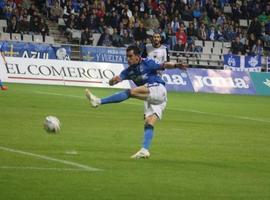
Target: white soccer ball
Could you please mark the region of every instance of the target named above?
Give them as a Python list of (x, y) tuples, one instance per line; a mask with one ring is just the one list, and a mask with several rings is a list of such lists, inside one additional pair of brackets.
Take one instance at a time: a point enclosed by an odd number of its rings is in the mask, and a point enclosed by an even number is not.
[(47, 116), (45, 119), (44, 124), (44, 128), (47, 132), (52, 133), (56, 133), (60, 131), (60, 124), (61, 126), (59, 119), (57, 117), (53, 116)]

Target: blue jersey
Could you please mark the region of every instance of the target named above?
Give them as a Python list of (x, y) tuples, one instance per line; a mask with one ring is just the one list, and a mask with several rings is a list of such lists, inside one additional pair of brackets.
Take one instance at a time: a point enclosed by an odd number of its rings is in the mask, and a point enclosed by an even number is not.
[(131, 80), (138, 86), (145, 85), (143, 84), (149, 83), (147, 84), (159, 83), (165, 85), (165, 83), (160, 76), (159, 76), (157, 71), (165, 69), (163, 68), (163, 64), (158, 63), (154, 60), (149, 58), (144, 59), (142, 58), (140, 63), (139, 64), (130, 66), (124, 70), (120, 73), (120, 78), (123, 80)]

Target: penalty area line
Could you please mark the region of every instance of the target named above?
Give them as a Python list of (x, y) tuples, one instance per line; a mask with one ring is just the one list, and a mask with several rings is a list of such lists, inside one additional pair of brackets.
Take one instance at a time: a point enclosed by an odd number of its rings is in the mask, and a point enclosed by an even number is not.
[(14, 153), (25, 155), (41, 159), (53, 162), (56, 162), (71, 166), (88, 171), (102, 171), (102, 169), (95, 168), (85, 165), (70, 161), (64, 160), (59, 159), (47, 156), (36, 154), (29, 152), (18, 150), (2, 146), (0, 146), (0, 150), (1, 150)]

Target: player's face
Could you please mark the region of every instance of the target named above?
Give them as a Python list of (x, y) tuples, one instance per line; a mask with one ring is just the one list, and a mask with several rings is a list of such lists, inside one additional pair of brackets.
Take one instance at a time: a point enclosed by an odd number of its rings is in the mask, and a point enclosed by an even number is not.
[(129, 65), (131, 65), (138, 64), (140, 60), (140, 56), (133, 53), (135, 52), (132, 50), (131, 50), (127, 52), (127, 60)]
[(161, 36), (158, 34), (154, 34), (153, 37), (153, 43), (155, 46), (159, 46), (161, 42)]

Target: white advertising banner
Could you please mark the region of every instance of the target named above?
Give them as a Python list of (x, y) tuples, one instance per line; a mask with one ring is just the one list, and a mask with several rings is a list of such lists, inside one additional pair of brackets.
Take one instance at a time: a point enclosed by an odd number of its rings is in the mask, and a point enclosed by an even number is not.
[[(118, 75), (124, 68), (124, 64), (109, 63), (87, 62), (60, 60), (53, 60), (37, 59), (13, 57), (5, 57), (6, 63), (1, 57), (0, 79), (5, 82), (23, 83), (40, 84), (65, 85), (77, 86), (96, 87), (109, 87), (108, 82), (114, 75)], [(128, 81), (124, 81), (112, 87), (117, 88), (130, 88), (130, 85)]]

